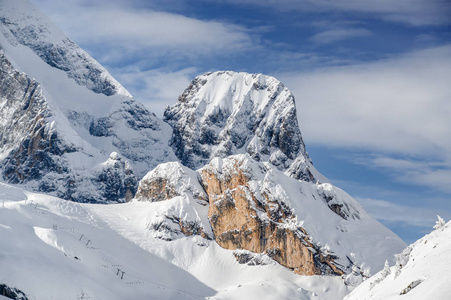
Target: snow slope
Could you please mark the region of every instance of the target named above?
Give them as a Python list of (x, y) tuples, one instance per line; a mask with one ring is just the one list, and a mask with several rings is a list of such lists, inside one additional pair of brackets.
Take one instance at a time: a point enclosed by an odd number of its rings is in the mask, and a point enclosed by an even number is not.
[[(16, 187), (0, 183), (0, 235), (2, 239), (0, 250), (0, 283), (23, 291), (31, 299), (182, 299), (340, 299), (353, 288), (344, 284), (340, 277), (314, 276), (299, 276), (274, 263), (253, 266), (238, 264), (231, 250), (221, 249), (215, 242), (206, 240), (198, 236), (184, 237), (170, 242), (154, 237), (154, 233), (145, 226), (155, 207), (154, 203), (133, 201), (129, 203), (108, 205), (76, 203), (42, 194), (32, 193)], [(118, 269), (125, 272), (121, 281), (122, 273)]]
[(387, 263), (383, 270), (364, 282), (345, 298), (346, 300), (383, 299), (450, 299), (451, 291), (451, 222), (444, 224), (443, 220), (439, 219), (436, 229), (406, 248), (401, 254), (397, 255), (397, 262), (391, 268)]

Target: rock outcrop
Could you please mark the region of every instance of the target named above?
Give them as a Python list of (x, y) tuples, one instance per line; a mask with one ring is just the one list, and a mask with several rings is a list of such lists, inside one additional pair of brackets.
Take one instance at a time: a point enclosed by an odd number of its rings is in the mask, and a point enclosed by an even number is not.
[(160, 165), (150, 172), (141, 180), (135, 197), (137, 201), (160, 202), (153, 216), (149, 216), (149, 219), (147, 227), (155, 232), (156, 237), (166, 240), (172, 240), (178, 237), (194, 235), (199, 235), (207, 239), (213, 239), (213, 234), (207, 217), (208, 203), (208, 198), (199, 180), (199, 174), (193, 171), (177, 162), (172, 162)]
[(22, 183), (34, 180), (39, 182), (38, 191), (54, 191), (57, 187), (49, 187), (42, 179), (47, 173), (58, 174), (67, 173), (67, 165), (65, 161), (56, 157), (64, 154), (76, 151), (75, 147), (64, 143), (58, 138), (58, 134), (49, 120), (52, 114), (42, 93), (41, 85), (36, 81), (30, 78), (26, 74), (15, 70), (0, 49), (0, 129), (0, 144), (3, 180), (13, 183)]

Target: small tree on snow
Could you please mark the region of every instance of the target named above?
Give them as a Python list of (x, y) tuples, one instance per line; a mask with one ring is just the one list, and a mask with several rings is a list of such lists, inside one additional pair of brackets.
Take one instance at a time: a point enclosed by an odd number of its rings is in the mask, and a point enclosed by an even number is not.
[(437, 214), (438, 220), (437, 222), (436, 220), (436, 224), (433, 228), (437, 230), (438, 229), (442, 228), (445, 224), (445, 221), (438, 215)]
[(383, 271), (381, 273), (382, 277), (385, 278), (391, 273), (391, 270), (388, 262), (386, 259)]

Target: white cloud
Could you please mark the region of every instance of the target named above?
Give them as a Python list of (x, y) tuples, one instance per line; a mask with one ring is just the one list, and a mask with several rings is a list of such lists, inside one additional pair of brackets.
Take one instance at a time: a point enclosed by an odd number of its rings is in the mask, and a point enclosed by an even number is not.
[(310, 40), (316, 43), (325, 44), (331, 43), (351, 38), (360, 37), (370, 36), (371, 32), (365, 29), (349, 28), (343, 28), (339, 29), (333, 29), (324, 31), (313, 36)]
[(107, 3), (100, 1), (91, 3), (78, 0), (65, 1), (39, 0), (32, 1), (40, 8), (60, 27), (72, 38), (79, 43), (85, 44), (98, 45), (106, 48), (110, 47), (124, 51), (129, 54), (146, 48), (150, 55), (152, 51), (171, 51), (188, 56), (193, 53), (199, 55), (225, 53), (245, 49), (254, 44), (252, 36), (247, 28), (224, 22), (199, 20), (178, 14), (158, 11), (148, 8), (138, 9), (113, 3)]
[(395, 178), (401, 182), (419, 185), (428, 187), (447, 193), (451, 193), (451, 163), (444, 161), (425, 161), (409, 159), (402, 159), (379, 155), (368, 158), (362, 159), (359, 162), (368, 166), (380, 168), (388, 171), (391, 177)]
[(362, 205), (368, 213), (377, 219), (389, 223), (400, 223), (404, 225), (422, 227), (428, 227), (432, 228), (437, 218), (437, 215), (440, 211), (429, 209), (431, 208), (419, 207), (405, 206), (382, 200), (366, 198), (356, 198)]
[(157, 70), (141, 71), (134, 69), (126, 70), (122, 70), (117, 77), (124, 86), (134, 91), (133, 96), (139, 101), (147, 106), (154, 113), (161, 118), (166, 107), (175, 104), (178, 98), (183, 92), (190, 82), (197, 75), (197, 70), (194, 68), (189, 68), (174, 72), (163, 70)]

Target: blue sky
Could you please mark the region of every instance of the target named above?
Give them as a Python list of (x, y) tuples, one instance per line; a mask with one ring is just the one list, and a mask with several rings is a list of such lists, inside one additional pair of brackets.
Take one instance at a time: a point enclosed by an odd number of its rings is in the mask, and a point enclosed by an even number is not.
[(192, 78), (207, 71), (229, 70), (268, 74), (276, 77), (291, 89), (297, 101), (298, 116), (307, 149), (316, 167), (335, 184), (345, 190), (361, 202), (367, 211), (409, 243), (430, 231), (438, 214), (447, 220), (451, 219), (451, 2), (438, 0), (388, 0), (374, 1), (352, 0), (277, 0), (168, 0), (164, 1), (114, 0), (89, 1), (85, 0), (30, 0), (45, 13), (70, 37), (100, 62), (139, 100), (161, 117), (166, 106), (174, 104)]

